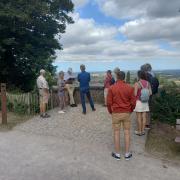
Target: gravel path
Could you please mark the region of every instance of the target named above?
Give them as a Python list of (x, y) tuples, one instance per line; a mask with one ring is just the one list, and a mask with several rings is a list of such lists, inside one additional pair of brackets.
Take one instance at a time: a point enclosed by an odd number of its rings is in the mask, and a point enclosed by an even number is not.
[[(122, 157), (121, 161), (117, 161), (111, 158), (110, 154), (113, 148), (112, 136), (111, 119), (105, 108), (100, 105), (96, 105), (97, 111), (92, 113), (89, 108), (86, 116), (81, 114), (81, 107), (67, 109), (67, 113), (63, 114), (58, 114), (58, 109), (55, 109), (49, 112), (51, 114), (51, 118), (47, 119), (41, 119), (38, 116), (14, 128), (13, 131), (5, 133), (0, 133), (0, 180), (82, 180), (133, 180), (137, 180), (141, 179), (146, 180), (180, 180), (180, 173), (179, 168), (166, 162), (153, 158), (144, 152), (145, 138), (136, 136), (132, 133), (132, 145), (133, 159), (127, 163)], [(135, 130), (135, 116), (132, 114), (132, 132)], [(123, 137), (122, 140), (122, 150), (123, 146)]]

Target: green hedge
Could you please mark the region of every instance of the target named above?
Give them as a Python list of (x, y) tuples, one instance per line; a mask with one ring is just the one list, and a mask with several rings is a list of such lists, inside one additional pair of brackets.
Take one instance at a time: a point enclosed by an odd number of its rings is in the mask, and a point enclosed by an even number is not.
[(156, 122), (157, 120), (159, 121), (173, 125), (177, 124), (176, 123), (176, 119), (179, 118), (180, 118), (180, 88), (176, 86), (165, 86), (157, 96), (153, 98), (152, 105), (152, 117)]

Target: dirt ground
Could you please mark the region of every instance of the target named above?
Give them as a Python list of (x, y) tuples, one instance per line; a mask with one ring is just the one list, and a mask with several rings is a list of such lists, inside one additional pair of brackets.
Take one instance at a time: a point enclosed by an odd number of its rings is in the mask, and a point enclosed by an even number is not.
[(134, 130), (136, 129), (136, 121), (135, 114), (132, 114), (131, 119), (132, 123), (131, 134), (131, 150), (133, 154), (133, 158), (127, 162), (124, 158), (124, 144), (123, 131), (121, 131), (121, 160), (117, 161), (111, 157), (111, 153), (113, 150), (113, 144), (111, 118), (106, 109), (100, 105), (96, 105), (96, 112), (92, 112), (88, 105), (87, 116), (82, 115), (81, 105), (76, 108), (68, 108), (66, 114), (58, 114), (59, 109), (57, 108), (48, 112), (52, 116), (47, 119), (43, 119), (38, 116), (33, 117), (30, 120), (24, 119), (26, 122), (18, 124), (11, 131), (1, 132), (0, 130), (0, 180), (83, 180), (153, 180), (180, 180), (180, 175), (179, 166), (155, 157), (145, 151), (146, 136), (139, 137), (134, 134)]
[(157, 124), (154, 124), (148, 134), (146, 144), (146, 151), (156, 157), (162, 159), (177, 163), (179, 163), (180, 165), (180, 143), (176, 143), (175, 141), (175, 137), (180, 136), (180, 131), (177, 131), (174, 126), (171, 126), (167, 124), (159, 123), (155, 123)]
[(33, 117), (34, 116), (24, 115), (20, 115), (10, 112), (9, 111), (7, 115), (8, 123), (7, 125), (3, 125), (1, 124), (2, 120), (1, 111), (0, 112), (0, 131), (8, 131), (10, 130), (17, 125), (25, 122)]

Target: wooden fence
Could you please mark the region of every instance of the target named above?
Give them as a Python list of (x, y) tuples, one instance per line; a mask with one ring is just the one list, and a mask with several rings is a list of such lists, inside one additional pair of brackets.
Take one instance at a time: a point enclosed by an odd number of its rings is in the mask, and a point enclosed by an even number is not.
[[(2, 122), (3, 124), (7, 124), (7, 111), (11, 111), (16, 113), (27, 114), (35, 114), (39, 113), (39, 97), (38, 92), (31, 92), (18, 94), (7, 92), (6, 91), (6, 84), (1, 84), (0, 101), (1, 106)], [(91, 90), (91, 94), (95, 103), (99, 103), (100, 104), (104, 103), (104, 95), (103, 90), (105, 89), (101, 86), (93, 86), (89, 89)], [(52, 88), (54, 89), (50, 90), (50, 96), (48, 106), (48, 110), (52, 109), (59, 106), (59, 100), (57, 90), (57, 88)], [(79, 89), (77, 86), (75, 89), (74, 95), (75, 101), (77, 104), (80, 103), (80, 96)]]
[[(17, 94), (6, 92), (7, 100), (7, 104), (8, 110), (16, 112), (19, 111), (21, 114), (21, 110), (22, 108), (22, 113), (29, 114), (35, 114), (39, 112), (39, 97), (38, 92), (31, 92), (27, 93)], [(100, 104), (104, 103), (104, 100), (103, 87), (98, 86), (94, 86), (92, 87), (91, 88), (91, 93), (93, 98), (96, 103), (100, 103)], [(56, 87), (55, 89), (50, 90), (50, 96), (48, 106), (48, 110), (49, 110), (59, 106), (59, 100)], [(75, 89), (74, 95), (75, 101), (76, 103), (80, 103), (80, 100), (79, 89), (77, 86)]]
[[(24, 113), (31, 114), (35, 114), (39, 112), (39, 96), (37, 92), (33, 92), (18, 94), (8, 93), (7, 91), (7, 103), (8, 109), (13, 111), (17, 111), (18, 107), (24, 109), (22, 110), (27, 111)], [(58, 106), (59, 102), (58, 103), (58, 98), (54, 92), (52, 91), (50, 91), (50, 96), (48, 106), (47, 105), (48, 110), (53, 109), (53, 108)]]

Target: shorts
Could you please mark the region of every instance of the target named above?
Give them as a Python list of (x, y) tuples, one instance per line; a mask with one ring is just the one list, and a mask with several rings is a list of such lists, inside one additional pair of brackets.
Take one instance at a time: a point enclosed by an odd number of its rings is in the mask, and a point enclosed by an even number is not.
[(43, 89), (39, 89), (39, 97), (40, 103), (43, 103), (47, 104), (48, 102), (49, 97), (49, 93), (44, 92), (44, 90)]
[(112, 116), (112, 127), (114, 130), (118, 130), (122, 128), (121, 127), (125, 130), (130, 130), (131, 125), (130, 114), (131, 113), (113, 113)]

